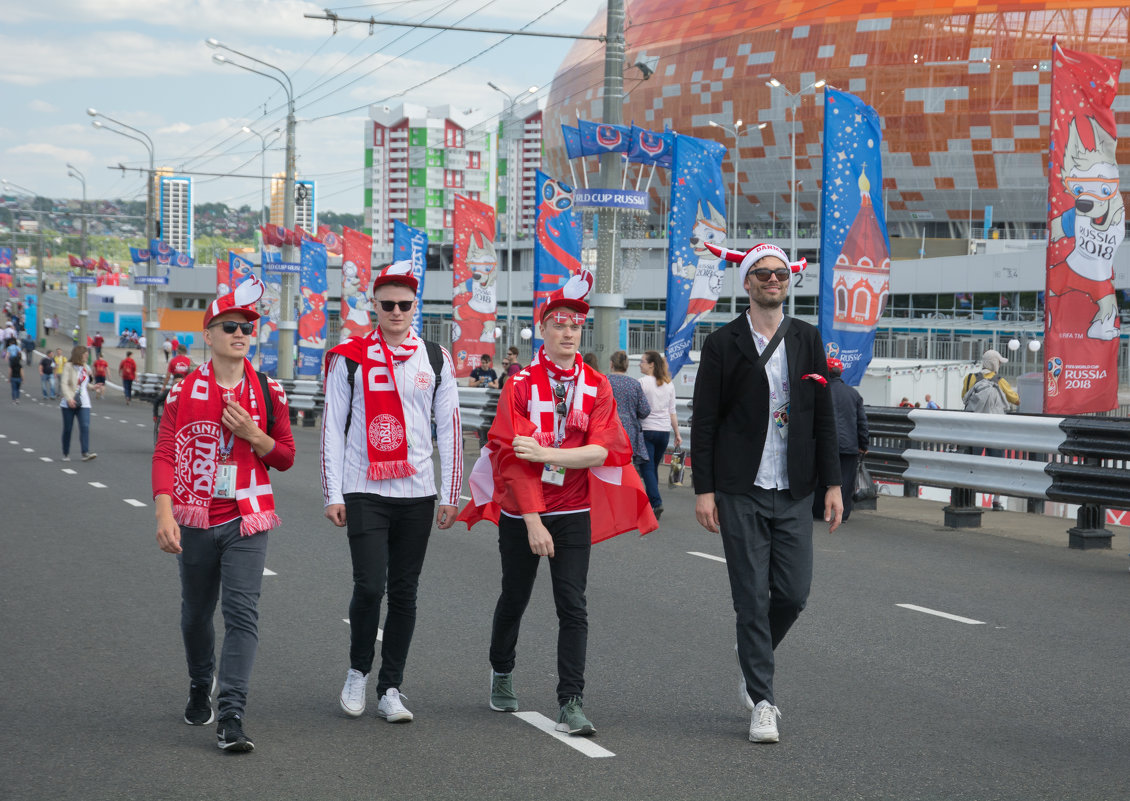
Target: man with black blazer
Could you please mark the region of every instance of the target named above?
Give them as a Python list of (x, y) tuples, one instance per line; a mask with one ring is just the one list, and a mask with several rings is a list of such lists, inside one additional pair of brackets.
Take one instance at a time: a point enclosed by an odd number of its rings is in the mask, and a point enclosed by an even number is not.
[(778, 712), (773, 695), (774, 650), (806, 604), (812, 577), (813, 493), (824, 496), (824, 518), (835, 531), (842, 515), (841, 478), (833, 404), (827, 384), (827, 365), (821, 337), (816, 327), (782, 313), (792, 274), (804, 269), (804, 259), (791, 265), (783, 249), (764, 243), (744, 253), (708, 246), (716, 255), (740, 263), (751, 304), (740, 317), (708, 336), (702, 349), (694, 393), (691, 449), (697, 520), (710, 532), (721, 533), (736, 616), (738, 662), (741, 668), (740, 697), (752, 714), (749, 735), (751, 742), (778, 742)]

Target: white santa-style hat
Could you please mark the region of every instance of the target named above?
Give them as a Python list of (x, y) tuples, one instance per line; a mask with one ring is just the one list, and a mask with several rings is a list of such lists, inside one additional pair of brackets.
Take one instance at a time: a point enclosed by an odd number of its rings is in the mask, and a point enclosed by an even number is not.
[(542, 310), (540, 318), (543, 322), (551, 311), (558, 308), (568, 308), (587, 316), (589, 305), (585, 299), (593, 287), (594, 279), (592, 272), (583, 269), (571, 277), (562, 287), (551, 294), (548, 301)]
[(795, 262), (790, 262), (788, 255), (781, 247), (767, 243), (761, 243), (744, 252), (731, 250), (716, 246), (710, 243), (704, 242), (705, 247), (716, 255), (728, 261), (740, 264), (743, 275), (747, 275), (749, 271), (757, 261), (767, 256), (773, 256), (779, 258), (794, 274), (803, 271), (807, 265), (806, 259), (802, 258)]
[(408, 260), (400, 260), (390, 264), (380, 271), (373, 280), (371, 288), (374, 292), (380, 286), (394, 283), (404, 285), (416, 293), (418, 286), (418, 280), (414, 275), (412, 262)]
[(251, 276), (240, 284), (231, 292), (216, 298), (208, 307), (204, 316), (203, 327), (207, 329), (213, 318), (227, 312), (237, 312), (250, 322), (257, 320), (260, 316), (259, 312), (255, 310), (254, 306), (263, 295), (264, 287), (258, 277)]

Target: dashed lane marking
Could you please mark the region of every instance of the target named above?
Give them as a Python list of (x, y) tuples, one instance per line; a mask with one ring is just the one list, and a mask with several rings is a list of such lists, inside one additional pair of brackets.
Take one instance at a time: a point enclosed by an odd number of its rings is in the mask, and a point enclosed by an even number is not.
[(120, 419), (119, 422), (124, 424), (128, 424), (128, 421), (124, 419)]
[(34, 453), (34, 449), (32, 448), (25, 447), (24, 449), (23, 447), (23, 451), (29, 453)]
[(99, 482), (88, 482), (89, 485), (96, 488), (107, 488), (107, 486)]
[[(383, 642), (383, 628), (378, 628), (377, 640)], [(350, 624), (351, 620), (347, 618), (343, 618), (343, 623)]]
[(598, 745), (590, 739), (570, 735), (556, 730), (554, 721), (539, 712), (512, 712), (514, 717), (518, 718), (526, 722), (572, 748), (591, 758), (597, 758), (614, 757), (614, 753)]
[(135, 507), (144, 507), (147, 505), (145, 503), (136, 499), (126, 498), (122, 500), (128, 504)]
[(263, 573), (264, 576), (275, 576), (278, 574), (277, 573), (267, 568), (264, 568)]
[(76, 475), (77, 473), (78, 472), (73, 469), (67, 468), (62, 468), (61, 472), (62, 472), (69, 475)]
[(691, 551), (687, 554), (722, 563), (727, 563), (725, 558), (701, 552)]
[(19, 442), (15, 440), (9, 440), (9, 444), (15, 445), (19, 445)]
[(45, 457), (40, 457), (41, 461), (46, 462), (51, 462), (54, 460), (50, 457), (47, 457), (43, 456)]
[(898, 607), (927, 614), (962, 623), (972, 625), (985, 625), (985, 621), (980, 621), (927, 608), (911, 604), (896, 604)]

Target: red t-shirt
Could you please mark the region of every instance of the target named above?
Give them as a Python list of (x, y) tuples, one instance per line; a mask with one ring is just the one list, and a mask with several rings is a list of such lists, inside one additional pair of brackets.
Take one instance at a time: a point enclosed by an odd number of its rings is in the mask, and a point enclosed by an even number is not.
[(108, 363), (105, 359), (99, 358), (94, 363), (94, 374), (98, 377), (106, 377), (108, 368)]
[(177, 378), (183, 378), (188, 375), (191, 365), (191, 361), (187, 355), (178, 355), (170, 360), (168, 364), (168, 373)]
[(122, 379), (128, 380), (132, 380), (136, 378), (136, 362), (131, 358), (127, 357), (122, 360), (119, 367), (119, 372)]

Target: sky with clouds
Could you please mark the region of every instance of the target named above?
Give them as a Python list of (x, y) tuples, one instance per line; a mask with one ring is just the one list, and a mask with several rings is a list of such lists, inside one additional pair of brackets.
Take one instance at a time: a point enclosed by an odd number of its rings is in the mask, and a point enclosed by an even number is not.
[[(298, 0), (39, 0), (6, 7), (0, 34), (0, 98), (0, 177), (47, 197), (81, 197), (81, 184), (68, 176), (67, 162), (85, 174), (88, 198), (143, 198), (144, 176), (109, 167), (147, 167), (148, 155), (144, 144), (91, 126), (89, 107), (145, 132), (154, 141), (157, 167), (215, 173), (260, 174), (261, 140), (241, 130), (244, 125), (267, 135), (266, 173), (284, 169), (283, 138), (271, 144), (273, 130), (285, 128), (286, 96), (276, 81), (211, 61), (214, 53), (237, 57), (205, 46), (209, 37), (286, 70), (295, 85), (299, 176), (318, 180), (318, 209), (359, 214), (362, 209), (363, 125), (369, 103), (449, 105), (483, 120), (500, 113), (508, 101), (486, 84), (490, 80), (512, 94), (538, 84), (542, 98), (572, 41), (391, 27), (340, 23), (335, 35), (331, 23), (302, 16), (322, 13), (324, 6)], [(579, 33), (603, 7), (603, 0), (406, 0), (329, 8), (342, 16), (498, 28)], [(258, 206), (259, 179), (195, 177), (196, 201)]]

